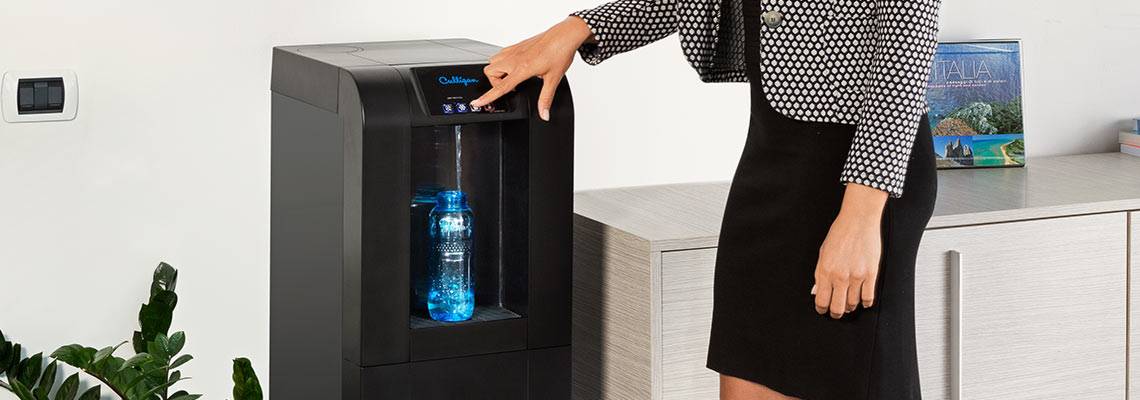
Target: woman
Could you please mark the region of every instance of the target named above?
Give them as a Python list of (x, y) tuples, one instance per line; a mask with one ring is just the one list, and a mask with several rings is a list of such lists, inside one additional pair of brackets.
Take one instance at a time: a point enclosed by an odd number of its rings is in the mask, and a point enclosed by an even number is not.
[(719, 241), (714, 288), (714, 307), (707, 366), (720, 373), (721, 399), (919, 399), (920, 395), (914, 332), (914, 261), (922, 233), (932, 213), (936, 192), (934, 156), (925, 104), (925, 88), (937, 38), (939, 0), (621, 0), (576, 13), (547, 31), (499, 52), (484, 70), (495, 87), (473, 103), (480, 107), (536, 75), (545, 81), (537, 107), (541, 118), (548, 121), (554, 91), (577, 51), (591, 65), (679, 31), (685, 55), (704, 81), (747, 81), (751, 84), (752, 110), (748, 138), (731, 186)]

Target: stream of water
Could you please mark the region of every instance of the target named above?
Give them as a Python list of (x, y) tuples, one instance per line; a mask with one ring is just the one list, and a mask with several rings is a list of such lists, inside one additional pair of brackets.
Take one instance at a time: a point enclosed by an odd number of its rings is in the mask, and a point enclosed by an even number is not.
[(461, 161), (462, 153), (462, 125), (454, 125), (455, 145), (455, 160), (456, 190), (462, 191), (461, 177), (462, 171)]

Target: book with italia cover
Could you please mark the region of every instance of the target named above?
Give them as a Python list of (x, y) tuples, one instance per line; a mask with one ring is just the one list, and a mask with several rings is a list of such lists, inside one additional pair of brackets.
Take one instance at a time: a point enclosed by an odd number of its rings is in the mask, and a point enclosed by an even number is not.
[(939, 43), (933, 63), (927, 94), (931, 127), (938, 168), (1008, 167), (1025, 166), (1025, 154), (1022, 94), (1021, 46), (1019, 40), (987, 40)]

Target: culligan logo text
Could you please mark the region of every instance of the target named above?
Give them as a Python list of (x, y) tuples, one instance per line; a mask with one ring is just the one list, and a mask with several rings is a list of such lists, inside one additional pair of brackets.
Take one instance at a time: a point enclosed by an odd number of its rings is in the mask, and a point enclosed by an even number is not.
[(454, 75), (449, 77), (445, 76), (440, 76), (437, 81), (442, 85), (457, 85), (461, 84), (464, 86), (473, 85), (478, 83), (479, 79), (465, 77), (461, 76)]

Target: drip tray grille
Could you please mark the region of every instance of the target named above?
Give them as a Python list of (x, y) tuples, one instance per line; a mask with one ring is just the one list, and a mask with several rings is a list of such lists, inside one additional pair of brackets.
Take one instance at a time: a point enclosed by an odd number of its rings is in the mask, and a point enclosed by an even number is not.
[(522, 318), (522, 316), (508, 309), (498, 306), (488, 306), (478, 305), (476, 308), (471, 319), (460, 322), (444, 322), (432, 320), (425, 315), (411, 315), (409, 325), (411, 329), (416, 329), (452, 326), (472, 324), (483, 322)]

